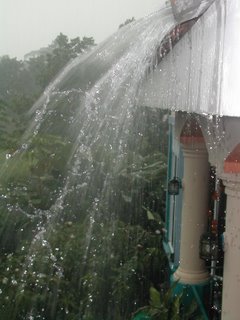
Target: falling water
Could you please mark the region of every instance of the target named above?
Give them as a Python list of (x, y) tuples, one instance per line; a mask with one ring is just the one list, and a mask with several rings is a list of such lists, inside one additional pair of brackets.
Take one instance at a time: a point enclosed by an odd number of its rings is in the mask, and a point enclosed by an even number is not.
[[(160, 177), (164, 178), (166, 167), (164, 154), (157, 153), (160, 142), (153, 142), (155, 155), (146, 158), (142, 145), (149, 120), (154, 128), (154, 123), (161, 122), (162, 113), (158, 111), (147, 112), (143, 106), (137, 106), (136, 102), (139, 86), (155, 63), (156, 51), (164, 37), (174, 25), (170, 7), (163, 7), (160, 11), (121, 29), (94, 50), (71, 61), (48, 87), (29, 112), (30, 123), (21, 140), (21, 144), (18, 150), (8, 156), (0, 172), (2, 181), (11, 181), (1, 199), (11, 220), (12, 215), (25, 216), (25, 226), (21, 227), (20, 236), (26, 243), (16, 250), (19, 254), (5, 253), (5, 261), (13, 265), (20, 263), (14, 270), (6, 270), (2, 273), (7, 275), (2, 280), (3, 287), (0, 294), (7, 292), (6, 286), (15, 287), (5, 298), (3, 305), (3, 313), (6, 319), (61, 319), (114, 319), (128, 317), (133, 310), (140, 306), (137, 296), (146, 297), (148, 292), (130, 294), (135, 300), (128, 302), (128, 310), (123, 309), (124, 293), (132, 290), (127, 278), (123, 281), (121, 277), (136, 277), (140, 284), (144, 282), (144, 276), (141, 280), (136, 270), (136, 256), (134, 252), (130, 275), (124, 275), (124, 257), (116, 257), (115, 239), (122, 237), (126, 251), (131, 250), (129, 244), (130, 238), (136, 248), (139, 241), (147, 241), (146, 231), (135, 223), (140, 220), (147, 220), (142, 215), (144, 204), (149, 208), (157, 206), (150, 203), (146, 204), (133, 190), (137, 189), (147, 192), (141, 184), (150, 168), (155, 170), (154, 175), (150, 173), (153, 185), (155, 179)], [(70, 299), (62, 294), (64, 284), (75, 286), (75, 296)], [(113, 276), (114, 272), (117, 279), (129, 287), (120, 293), (116, 292), (119, 288), (108, 275)], [(31, 171), (27, 181), (22, 181), (21, 172), (27, 172), (26, 163), (31, 163)], [(71, 252), (78, 252), (77, 256), (71, 258), (72, 267), (62, 268), (63, 261), (68, 261)], [(20, 202), (19, 192), (23, 197), (24, 191), (33, 193), (31, 198)], [(8, 192), (14, 186), (15, 201)], [(50, 169), (54, 179), (49, 180), (47, 173)], [(160, 133), (157, 124), (152, 135)], [(47, 174), (41, 177), (37, 170), (41, 170)], [(54, 192), (48, 192), (55, 182)], [(127, 180), (132, 181), (132, 185), (126, 185)], [(56, 167), (50, 168), (52, 160)], [(31, 175), (35, 177), (36, 181), (32, 181)], [(132, 148), (130, 160), (129, 148)], [(44, 199), (39, 201), (38, 195)], [(153, 163), (148, 164), (149, 158)]]
[[(124, 320), (130, 318), (131, 313), (147, 302), (148, 295), (147, 289), (152, 281), (164, 281), (164, 261), (159, 251), (161, 240), (161, 224), (154, 216), (163, 216), (163, 187), (166, 171), (166, 149), (163, 130), (167, 130), (163, 117), (164, 113), (157, 109), (147, 110), (147, 104), (159, 107), (160, 98), (162, 107), (177, 110), (179, 106), (183, 111), (209, 114), (206, 122), (216, 121), (216, 141), (219, 145), (222, 135), (218, 121), (212, 114), (222, 114), (219, 105), (221, 77), (217, 79), (224, 38), (224, 28), (218, 29), (215, 2), (195, 25), (203, 23), (205, 30), (195, 28), (189, 37), (183, 38), (179, 47), (168, 55), (159, 68), (159, 50), (163, 39), (176, 25), (169, 5), (164, 5), (160, 11), (122, 28), (92, 51), (76, 58), (67, 65), (45, 91), (29, 112), (29, 126), (21, 138), (19, 149), (6, 155), (6, 160), (0, 169), (0, 176), (2, 182), (0, 204), (5, 215), (0, 236), (2, 246), (0, 292), (3, 319), (47, 319)], [(191, 48), (187, 57), (181, 45)], [(209, 30), (213, 27), (216, 32), (208, 39)], [(206, 47), (210, 38), (213, 44)], [(172, 44), (169, 38), (169, 50)], [(150, 81), (156, 77), (159, 81)], [(150, 72), (158, 68), (158, 72)], [(210, 133), (211, 125), (207, 125)]]

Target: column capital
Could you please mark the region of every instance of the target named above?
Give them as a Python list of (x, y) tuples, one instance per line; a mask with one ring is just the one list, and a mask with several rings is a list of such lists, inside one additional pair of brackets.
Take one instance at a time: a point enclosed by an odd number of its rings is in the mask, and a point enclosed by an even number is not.
[(224, 186), (226, 187), (225, 192), (228, 195), (234, 197), (240, 198), (240, 174), (228, 173), (222, 173), (220, 177), (223, 181)]

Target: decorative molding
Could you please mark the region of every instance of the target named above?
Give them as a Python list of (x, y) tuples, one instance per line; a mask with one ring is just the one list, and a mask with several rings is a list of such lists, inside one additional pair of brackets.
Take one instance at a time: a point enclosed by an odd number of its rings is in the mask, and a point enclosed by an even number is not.
[(239, 143), (228, 156), (224, 162), (224, 172), (227, 173), (240, 173), (240, 143)]
[(226, 173), (225, 173), (220, 176), (220, 177), (223, 181), (224, 186), (226, 187), (225, 189), (225, 193), (229, 196), (233, 197), (240, 198), (240, 174)]

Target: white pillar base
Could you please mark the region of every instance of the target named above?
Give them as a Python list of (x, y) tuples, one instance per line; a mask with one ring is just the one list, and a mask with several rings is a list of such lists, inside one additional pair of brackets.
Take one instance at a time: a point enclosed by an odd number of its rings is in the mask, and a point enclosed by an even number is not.
[(195, 272), (186, 270), (184, 270), (180, 267), (179, 267), (173, 276), (174, 278), (174, 280), (181, 282), (179, 283), (194, 285), (203, 284), (208, 282), (210, 278), (209, 275), (210, 274), (206, 271)]

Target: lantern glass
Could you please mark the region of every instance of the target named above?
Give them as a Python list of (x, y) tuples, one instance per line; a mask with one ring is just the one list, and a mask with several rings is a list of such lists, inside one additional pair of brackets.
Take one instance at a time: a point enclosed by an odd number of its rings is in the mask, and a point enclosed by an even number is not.
[(180, 180), (176, 177), (173, 178), (173, 179), (169, 181), (168, 186), (168, 193), (171, 195), (178, 195), (180, 190), (181, 186)]
[(218, 252), (218, 245), (216, 237), (214, 235), (210, 233), (205, 233), (207, 234), (203, 234), (200, 240), (200, 258), (207, 261), (212, 260), (217, 260)]

